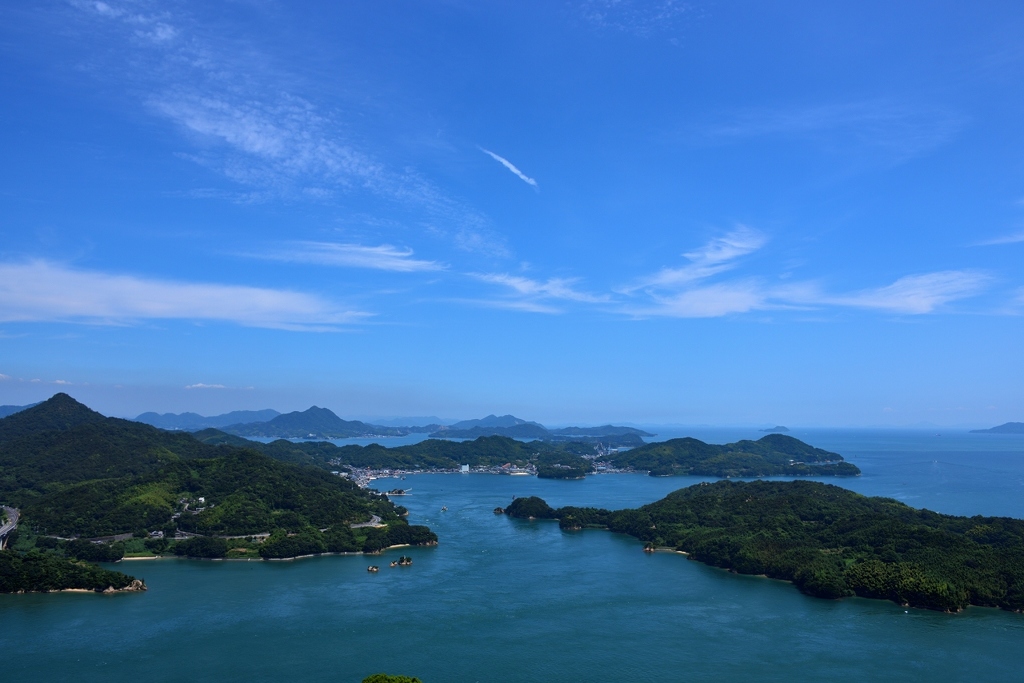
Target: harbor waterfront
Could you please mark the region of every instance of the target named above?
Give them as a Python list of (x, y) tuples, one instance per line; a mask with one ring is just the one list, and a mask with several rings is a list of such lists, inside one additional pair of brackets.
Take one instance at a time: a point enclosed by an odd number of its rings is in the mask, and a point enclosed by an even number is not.
[[(10, 680), (241, 680), (288, 678), (316, 681), (357, 681), (376, 671), (406, 672), (432, 683), (452, 681), (821, 680), (849, 677), (915, 681), (1016, 680), (1019, 676), (1018, 646), (1024, 636), (1024, 615), (974, 607), (956, 615), (902, 608), (886, 601), (857, 599), (830, 601), (803, 596), (790, 584), (716, 570), (671, 552), (644, 554), (636, 539), (601, 531), (561, 532), (556, 523), (515, 520), (492, 512), (515, 496), (539, 495), (552, 504), (623, 508), (651, 502), (702, 478), (610, 474), (574, 481), (468, 474), (418, 474), (372, 482), (378, 490), (411, 489), (401, 500), (413, 523), (428, 524), (440, 537), (439, 547), (394, 549), (371, 561), (381, 571), (368, 574), (366, 556), (333, 556), (278, 562), (160, 560), (113, 565), (147, 580), (146, 594), (107, 596), (80, 594), (0, 596), (1, 643)], [(805, 438), (814, 445), (840, 452), (863, 470), (863, 477), (820, 479), (869, 495), (882, 495), (945, 513), (1024, 517), (1024, 437), (985, 435), (820, 430)], [(389, 567), (401, 555), (412, 557), (412, 566)]]

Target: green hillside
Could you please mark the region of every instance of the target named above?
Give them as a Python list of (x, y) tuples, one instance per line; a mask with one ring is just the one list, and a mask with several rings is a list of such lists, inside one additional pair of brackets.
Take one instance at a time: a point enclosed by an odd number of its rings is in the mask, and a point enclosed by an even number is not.
[(864, 496), (839, 487), (811, 481), (775, 482), (719, 482), (684, 488), (639, 509), (614, 510), (568, 507), (553, 509), (537, 497), (517, 499), (505, 510), (511, 516), (558, 519), (561, 527), (568, 530), (596, 527), (629, 534), (653, 546), (673, 548), (688, 553), (691, 559), (745, 574), (760, 574), (793, 582), (804, 592), (817, 597), (836, 598), (854, 595), (892, 600), (901, 604), (953, 612), (974, 605), (1024, 611), (1024, 520), (993, 517), (958, 517), (915, 509), (892, 499)]
[[(411, 532), (421, 543), (437, 541), (426, 527), (409, 527), (400, 516), (403, 511), (375, 492), (359, 489), (354, 483), (319, 468), (276, 459), (246, 446), (252, 443), (233, 437), (218, 445), (204, 443), (183, 432), (167, 432), (140, 423), (104, 417), (60, 393), (48, 401), (0, 420), (0, 499), (22, 510), (21, 526), (41, 535), (93, 537), (158, 531), (227, 536), (267, 533), (320, 533), (320, 529), (348, 529), (348, 525), (379, 517), (389, 526), (375, 535), (392, 533), (406, 539)], [(359, 551), (369, 532), (339, 533)], [(379, 537), (370, 545), (381, 545)]]
[(795, 438), (779, 434), (770, 434), (756, 441), (744, 440), (735, 443), (720, 445), (708, 444), (695, 438), (682, 438), (653, 443), (618, 453), (610, 458), (615, 467), (649, 471), (652, 476), (682, 475), (747, 477), (764, 476), (844, 476), (861, 474), (859, 468), (844, 461), (841, 455), (813, 447)]

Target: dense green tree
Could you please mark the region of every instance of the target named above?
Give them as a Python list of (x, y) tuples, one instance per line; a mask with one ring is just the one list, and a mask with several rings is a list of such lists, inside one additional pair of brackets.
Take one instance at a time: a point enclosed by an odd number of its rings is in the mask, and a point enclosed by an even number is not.
[(912, 508), (889, 498), (869, 498), (845, 489), (810, 481), (778, 482), (720, 482), (691, 486), (638, 509), (614, 511), (569, 507), (552, 510), (542, 499), (517, 499), (506, 511), (514, 517), (556, 517), (563, 528), (602, 527), (634, 536), (652, 545), (684, 550), (692, 559), (746, 574), (760, 574), (791, 581), (803, 592), (828, 599), (856, 595), (938, 610), (955, 611), (972, 604), (1024, 611), (1024, 520), (993, 517), (956, 517)]
[(64, 558), (52, 553), (33, 551), (24, 554), (4, 549), (0, 554), (0, 593), (52, 591), (71, 589), (84, 589), (101, 591), (109, 588), (120, 589), (129, 586), (135, 579), (122, 573), (103, 569), (87, 563)]
[(693, 438), (682, 438), (648, 444), (611, 455), (610, 460), (616, 467), (650, 471), (651, 476), (692, 475), (724, 477), (793, 476), (848, 476), (861, 474), (857, 467), (843, 460), (841, 455), (813, 447), (792, 437), (779, 434), (770, 434), (756, 441), (744, 440), (735, 443), (720, 445), (708, 444)]
[(176, 542), (173, 546), (173, 551), (176, 555), (195, 558), (216, 559), (227, 556), (228, 547), (225, 539), (198, 536)]
[(552, 508), (542, 499), (536, 496), (531, 496), (527, 497), (521, 497), (514, 499), (506, 509), (506, 513), (514, 517), (527, 518), (548, 519), (552, 519), (556, 517), (556, 511)]

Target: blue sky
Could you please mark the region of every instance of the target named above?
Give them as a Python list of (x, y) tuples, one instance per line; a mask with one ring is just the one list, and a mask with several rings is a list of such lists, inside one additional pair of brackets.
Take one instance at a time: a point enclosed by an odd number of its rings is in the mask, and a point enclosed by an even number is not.
[(831, 425), (986, 425), (1024, 418), (1024, 271), (1024, 7), (1016, 2), (691, 2), (620, 0), (517, 2), (163, 2), (6, 2), (0, 9), (0, 403), (25, 404), (62, 389), (110, 414), (326, 406), (347, 417), (508, 413), (555, 424), (602, 422)]

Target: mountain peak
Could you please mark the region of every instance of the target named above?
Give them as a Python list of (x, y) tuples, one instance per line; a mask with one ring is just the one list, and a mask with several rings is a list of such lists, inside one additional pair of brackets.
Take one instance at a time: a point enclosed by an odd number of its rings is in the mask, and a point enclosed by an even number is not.
[(92, 410), (64, 392), (56, 394), (49, 399), (0, 420), (0, 440), (8, 440), (39, 431), (67, 430), (82, 424), (100, 422), (107, 418), (101, 414)]
[(466, 420), (458, 422), (449, 426), (450, 429), (457, 430), (463, 430), (477, 428), (507, 428), (525, 424), (540, 426), (538, 423), (520, 419), (510, 414), (501, 416), (492, 414), (482, 419)]

